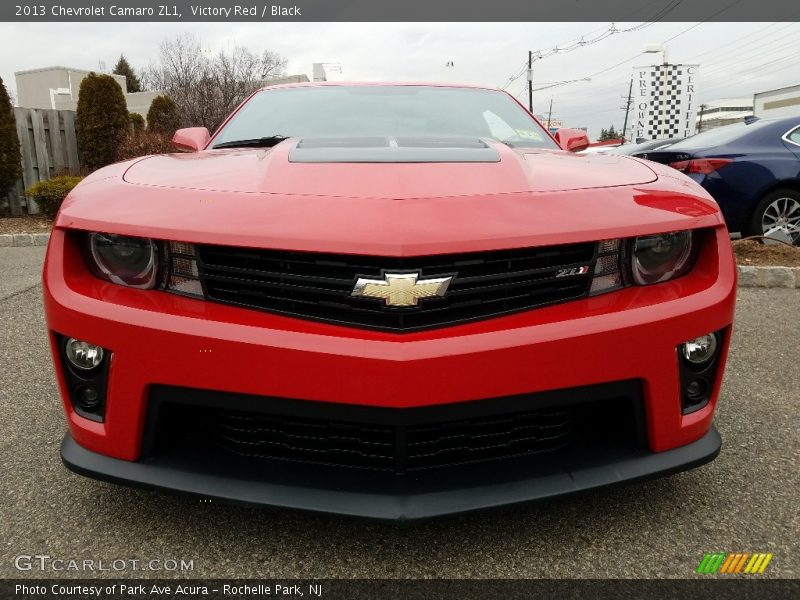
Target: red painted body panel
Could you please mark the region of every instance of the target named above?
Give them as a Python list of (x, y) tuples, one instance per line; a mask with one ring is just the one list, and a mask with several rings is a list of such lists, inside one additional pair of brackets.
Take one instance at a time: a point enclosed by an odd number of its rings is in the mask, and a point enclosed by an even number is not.
[[(93, 174), (71, 193), (57, 218), (48, 250), (44, 273), (44, 298), (48, 330), (96, 343), (112, 351), (105, 423), (96, 423), (78, 416), (72, 409), (59, 374), (71, 434), (80, 445), (98, 453), (129, 460), (139, 458), (149, 386), (161, 384), (326, 402), (403, 407), (450, 403), (632, 379), (643, 381), (649, 445), (656, 452), (697, 441), (710, 428), (720, 386), (707, 407), (684, 417), (681, 413), (676, 347), (685, 340), (732, 325), (736, 278), (727, 232), (716, 204), (698, 185), (669, 168), (628, 158), (547, 151), (515, 151), (498, 144), (499, 164), (292, 164), (287, 160), (292, 139), (270, 150), (209, 151), (119, 163)], [(677, 280), (647, 287), (637, 287), (503, 317), (416, 333), (394, 334), (319, 323), (176, 296), (160, 291), (134, 290), (102, 281), (88, 273), (72, 230), (89, 230), (180, 241), (252, 247), (392, 256), (408, 256), (560, 244), (700, 228), (709, 229), (695, 269)], [(723, 372), (729, 334), (722, 352), (718, 379)], [(368, 393), (374, 389), (392, 390), (385, 394)]]
[[(529, 153), (526, 159), (507, 149), (500, 164), (289, 164), (288, 145), (268, 151), (212, 152), (157, 158), (112, 167), (135, 183), (137, 169), (160, 185), (120, 182), (117, 176), (78, 186), (63, 205), (55, 226), (194, 242), (270, 248), (400, 256), (473, 251), (577, 242), (720, 225), (722, 220), (715, 203), (695, 183), (673, 171), (655, 181), (654, 169), (668, 171), (666, 167), (622, 157), (544, 152)], [(175, 164), (177, 186), (166, 187), (170, 161)], [(608, 187), (614, 180), (645, 181), (636, 185)], [(222, 189), (221, 180), (228, 176), (238, 192)], [(420, 196), (426, 188), (432, 192), (428, 197)], [(199, 189), (186, 188), (193, 180)], [(309, 175), (298, 176), (297, 168)]]
[(549, 150), (514, 150), (502, 144), (491, 143), (500, 156), (500, 162), (484, 163), (386, 163), (382, 164), (350, 163), (344, 169), (340, 163), (290, 163), (288, 154), (295, 141), (287, 140), (273, 148), (257, 149), (219, 150), (200, 153), (155, 156), (136, 162), (125, 172), (124, 181), (139, 185), (209, 191), (225, 191), (287, 195), (342, 197), (373, 199), (409, 199), (533, 192), (547, 192), (638, 184), (656, 181), (655, 173), (642, 162), (624, 156), (575, 154)]
[[(676, 345), (689, 338), (730, 325), (733, 316), (735, 277), (726, 231), (721, 226), (707, 243), (701, 261), (691, 274), (667, 284), (626, 290), (500, 318), (431, 331), (402, 335), (367, 331), (305, 321), (180, 297), (161, 292), (134, 290), (99, 281), (85, 271), (77, 246), (61, 229), (53, 232), (44, 276), (46, 317), (51, 330), (102, 345), (113, 352), (106, 423), (101, 424), (81, 419), (64, 400), (73, 438), (89, 449), (120, 458), (135, 460), (139, 454), (148, 386), (157, 383), (245, 393), (345, 403), (414, 406), (493, 397), (634, 378), (644, 381), (650, 445), (657, 452), (696, 440), (709, 429), (718, 391), (707, 408), (687, 416), (680, 415)], [(366, 394), (365, 389), (391, 388), (391, 395)], [(418, 394), (419, 382), (425, 382), (426, 395)]]

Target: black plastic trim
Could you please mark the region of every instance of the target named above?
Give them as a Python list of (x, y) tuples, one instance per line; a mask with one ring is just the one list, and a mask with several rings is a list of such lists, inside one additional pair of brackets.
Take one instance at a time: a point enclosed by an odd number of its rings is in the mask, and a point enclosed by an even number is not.
[[(82, 371), (72, 366), (66, 355), (66, 343), (69, 337), (56, 333), (56, 338), (58, 342), (59, 355), (71, 403), (76, 413), (82, 417), (97, 422), (104, 422), (108, 380), (108, 373), (112, 355), (110, 350), (103, 348), (104, 354), (101, 364), (93, 370), (87, 371)], [(99, 403), (93, 410), (89, 411), (80, 406), (76, 399), (79, 388), (90, 384), (97, 389), (99, 396)]]
[(417, 138), (407, 137), (338, 138), (301, 138), (292, 148), (289, 153), (289, 162), (294, 163), (486, 163), (501, 162), (498, 151), (479, 138), (459, 137), (448, 137)]
[(69, 469), (79, 474), (114, 483), (162, 490), (238, 504), (261, 505), (388, 520), (416, 520), (536, 500), (543, 500), (604, 487), (659, 477), (700, 466), (713, 460), (720, 451), (721, 439), (714, 425), (702, 438), (687, 445), (660, 453), (644, 450), (618, 457), (610, 462), (600, 460), (598, 456), (583, 456), (575, 459), (574, 464), (537, 472), (518, 471), (523, 477), (512, 480), (489, 481), (473, 479), (472, 486), (441, 488), (407, 492), (401, 488), (389, 488), (382, 492), (364, 492), (337, 484), (325, 488), (242, 479), (234, 471), (194, 472), (178, 459), (173, 462), (133, 462), (108, 457), (83, 448), (67, 433), (61, 445), (62, 460)]
[[(725, 342), (727, 329), (722, 329), (711, 333), (715, 335), (717, 342), (717, 352), (707, 363), (698, 365), (691, 363), (685, 359), (681, 351), (681, 344), (676, 349), (678, 358), (681, 387), (681, 399), (682, 415), (691, 414), (707, 406), (713, 394), (717, 384), (719, 357)], [(693, 402), (686, 392), (687, 385), (694, 379), (703, 379), (707, 386), (704, 396), (700, 401)]]
[[(411, 257), (388, 257), (242, 248), (226, 246), (196, 245), (196, 258), (206, 300), (213, 302), (335, 325), (403, 334), (452, 326), (494, 318), (581, 299), (588, 296), (597, 255), (597, 242), (581, 242), (569, 244)], [(327, 283), (338, 288), (337, 293), (320, 293), (318, 299), (294, 299), (272, 296), (262, 303), (248, 300), (246, 295), (232, 298), (213, 290), (209, 283), (219, 277), (237, 279), (231, 275), (220, 276), (214, 274), (222, 266), (227, 273), (231, 273), (230, 265), (221, 265), (214, 253), (230, 256), (236, 253), (252, 254), (258, 259), (313, 265), (326, 275), (323, 281), (317, 275), (290, 278), (292, 283), (286, 284), (285, 272), (260, 271), (262, 275), (274, 277), (284, 289), (315, 290), (299, 284), (298, 280)], [(493, 295), (491, 301), (484, 304), (486, 308), (473, 314), (456, 314), (470, 305), (476, 306), (483, 302), (479, 297), (465, 299), (465, 291), (477, 295), (490, 293), (491, 286), (479, 292), (473, 287), (464, 289), (465, 281), (474, 284), (477, 278), (492, 283), (495, 279), (472, 277), (461, 271), (473, 261), (500, 262), (515, 260), (547, 260), (547, 253), (555, 250), (577, 254), (570, 261), (535, 269), (499, 273), (496, 286), (498, 293), (510, 288), (501, 281), (529, 273), (540, 274), (577, 266), (586, 266), (590, 269), (586, 275), (561, 278), (554, 277), (530, 281), (528, 285), (537, 286), (537, 294), (524, 294), (514, 297), (505, 297), (500, 293)], [(352, 298), (351, 293), (358, 277), (379, 277), (387, 272), (418, 272), (426, 277), (437, 277), (455, 274), (445, 298), (425, 298), (415, 307), (388, 307), (374, 299)], [(344, 268), (348, 270), (346, 278), (336, 277), (330, 272), (330, 268)], [(530, 299), (521, 305), (506, 306), (506, 302), (515, 302), (525, 297)], [(283, 301), (302, 304), (304, 308), (281, 306)], [(239, 273), (252, 275), (259, 270), (240, 269)], [(546, 292), (557, 296), (553, 298), (540, 297)], [(500, 306), (487, 306), (499, 302)]]

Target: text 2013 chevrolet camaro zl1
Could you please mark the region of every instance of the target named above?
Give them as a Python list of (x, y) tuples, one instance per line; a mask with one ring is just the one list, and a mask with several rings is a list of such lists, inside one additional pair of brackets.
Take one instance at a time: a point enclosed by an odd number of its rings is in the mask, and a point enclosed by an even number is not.
[(188, 152), (140, 158), (106, 167), (87, 177), (67, 198), (55, 222), (44, 269), (44, 299), (52, 352), (69, 429), (60, 452), (69, 469), (99, 479), (232, 501), (382, 518), (413, 519), (550, 497), (680, 471), (711, 461), (721, 446), (713, 421), (731, 331), (735, 294), (735, 270), (727, 232), (718, 207), (702, 188), (671, 168), (623, 156), (574, 154), (588, 143), (582, 131), (560, 130), (553, 139), (509, 94), (488, 88), (427, 84), (303, 84), (267, 88), (251, 95), (210, 140), (206, 129), (179, 130), (174, 143)]

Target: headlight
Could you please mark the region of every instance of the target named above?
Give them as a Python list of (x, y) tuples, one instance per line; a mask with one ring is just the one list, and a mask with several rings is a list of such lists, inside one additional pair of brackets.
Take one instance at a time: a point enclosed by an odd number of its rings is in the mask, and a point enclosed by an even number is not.
[(157, 246), (153, 240), (145, 238), (132, 237), (101, 233), (93, 233), (88, 236), (87, 245), (88, 262), (95, 274), (114, 283), (131, 287), (145, 289), (153, 288), (156, 284), (157, 264)]
[(631, 257), (632, 263), (632, 276), (635, 283), (641, 285), (653, 284), (670, 280), (686, 273), (691, 267), (695, 252), (694, 234), (690, 231), (679, 231), (655, 235), (638, 237), (633, 240)]

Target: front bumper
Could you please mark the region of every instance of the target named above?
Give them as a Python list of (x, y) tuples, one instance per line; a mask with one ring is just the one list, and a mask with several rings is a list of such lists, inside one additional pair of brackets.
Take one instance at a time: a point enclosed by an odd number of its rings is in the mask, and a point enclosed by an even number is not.
[(234, 503), (262, 505), (360, 517), (394, 520), (416, 520), (536, 500), (543, 500), (614, 485), (650, 479), (697, 467), (713, 460), (720, 451), (721, 438), (713, 425), (701, 438), (687, 445), (659, 453), (642, 450), (638, 454), (619, 458), (612, 463), (598, 462), (583, 456), (573, 464), (565, 462), (556, 467), (541, 464), (522, 478), (507, 479), (493, 468), (490, 477), (481, 477), (471, 468), (469, 480), (454, 477), (437, 490), (415, 491), (413, 485), (395, 485), (370, 492), (312, 485), (312, 478), (300, 484), (292, 476), (268, 481), (239, 477), (228, 465), (200, 472), (191, 467), (197, 461), (178, 458), (161, 462), (133, 462), (113, 458), (84, 449), (67, 433), (61, 445), (62, 460), (69, 469), (79, 474), (105, 481), (137, 487), (152, 488)]
[[(246, 502), (257, 502), (358, 514), (412, 518), (555, 495), (671, 472), (713, 459), (720, 442), (711, 425), (730, 337), (725, 335), (711, 401), (699, 411), (683, 415), (681, 409), (677, 345), (711, 331), (728, 330), (734, 314), (735, 271), (725, 228), (719, 227), (709, 236), (694, 272), (672, 282), (643, 288), (634, 288), (485, 321), (411, 334), (391, 334), (316, 323), (154, 292), (129, 289), (100, 281), (87, 273), (76, 245), (63, 229), (53, 230), (44, 275), (44, 301), (54, 358), (70, 432), (63, 449), (65, 462), (77, 471), (100, 477)], [(154, 386), (173, 386), (277, 398), (400, 409), (409, 409), (595, 385), (621, 381), (637, 381), (641, 385), (647, 447), (634, 457), (516, 480), (440, 491), (369, 494), (332, 489), (309, 493), (301, 483), (249, 482), (183, 469), (179, 463), (155, 465), (142, 456), (150, 392)], [(76, 414), (67, 395), (56, 344), (57, 334), (78, 337), (111, 350), (105, 421), (93, 422)]]

